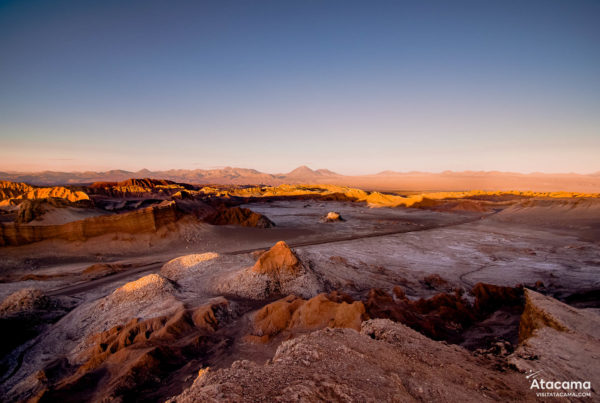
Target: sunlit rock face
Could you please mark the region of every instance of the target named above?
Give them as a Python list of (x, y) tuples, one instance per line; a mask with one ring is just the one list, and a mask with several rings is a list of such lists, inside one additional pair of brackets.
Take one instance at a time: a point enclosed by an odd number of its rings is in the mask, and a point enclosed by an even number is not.
[(340, 213), (331, 211), (333, 212), (329, 212), (320, 220), (323, 222), (332, 222), (345, 221), (342, 217)]
[(0, 201), (4, 201), (3, 205), (10, 204), (8, 203), (11, 199), (20, 200), (34, 200), (54, 198), (64, 199), (71, 202), (90, 199), (87, 193), (83, 191), (75, 190), (61, 186), (51, 187), (36, 187), (28, 185), (24, 183), (20, 183), (4, 181), (0, 181)]
[(267, 305), (257, 312), (253, 319), (253, 329), (247, 340), (252, 341), (266, 342), (283, 332), (290, 334), (319, 329), (326, 327), (349, 328), (360, 330), (360, 323), (367, 318), (364, 305), (359, 301), (348, 302), (341, 300), (337, 294), (320, 294), (308, 300), (291, 295)]
[(117, 232), (134, 234), (150, 232), (154, 232), (164, 226), (177, 221), (177, 213), (175, 203), (166, 201), (158, 205), (126, 213), (93, 217), (60, 225), (30, 226), (11, 224), (0, 225), (0, 246), (9, 245), (21, 245), (49, 239), (60, 239), (70, 241), (81, 241), (108, 233), (117, 233)]
[(532, 371), (543, 370), (543, 379), (566, 381), (589, 381), (594, 385), (600, 382), (600, 369), (597, 364), (600, 353), (600, 316), (592, 310), (578, 309), (534, 291), (527, 289), (525, 293), (525, 308), (521, 319), (519, 331), (520, 345), (509, 358), (509, 362), (523, 371)]
[(143, 178), (144, 179), (130, 179), (119, 182), (96, 182), (89, 186), (90, 192), (95, 195), (100, 195), (112, 197), (161, 197), (170, 196), (182, 191), (193, 190), (195, 187), (191, 185), (178, 183), (167, 180)]
[(275, 278), (279, 276), (295, 276), (299, 274), (301, 269), (301, 263), (294, 253), (284, 241), (279, 241), (268, 251), (262, 254), (252, 269), (253, 272), (270, 276)]
[(215, 291), (227, 295), (234, 295), (245, 298), (260, 300), (293, 294), (309, 298), (319, 293), (322, 288), (314, 272), (303, 264), (285, 242), (279, 241), (268, 251), (263, 253), (252, 267), (246, 268), (220, 278)]
[(161, 269), (161, 274), (172, 280), (178, 280), (191, 274), (189, 273), (203, 263), (219, 258), (220, 254), (212, 252), (207, 252), (200, 254), (194, 254), (182, 256), (171, 260), (163, 265)]

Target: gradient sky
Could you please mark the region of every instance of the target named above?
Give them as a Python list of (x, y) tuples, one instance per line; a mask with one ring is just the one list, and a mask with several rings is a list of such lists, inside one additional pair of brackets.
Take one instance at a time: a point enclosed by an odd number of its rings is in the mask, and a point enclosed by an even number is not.
[(394, 170), (400, 171), (485, 170), (589, 173), (600, 170), (600, 1), (486, 1), (170, 1), (0, 0), (0, 170), (74, 170), (204, 168), (229, 165), (254, 168), (270, 172), (286, 172), (301, 164), (352, 174)]

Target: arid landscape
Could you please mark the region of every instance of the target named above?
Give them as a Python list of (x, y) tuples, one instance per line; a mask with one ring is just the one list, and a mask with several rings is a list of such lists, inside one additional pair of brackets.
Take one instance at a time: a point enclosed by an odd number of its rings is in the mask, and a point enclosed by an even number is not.
[(4, 0), (0, 2), (0, 403), (140, 402), (161, 403), (600, 402), (600, 19), (599, 0), (446, 1), (165, 0)]
[(201, 185), (146, 178), (61, 186), (38, 186), (8, 181), (0, 182), (0, 212), (0, 311), (3, 333), (0, 395), (7, 401), (303, 401), (453, 401), (537, 400), (527, 376), (531, 371), (543, 371), (545, 379), (591, 382), (574, 401), (588, 399), (600, 382), (600, 297), (600, 195), (596, 193), (525, 191), (400, 192), (370, 191), (336, 185)]

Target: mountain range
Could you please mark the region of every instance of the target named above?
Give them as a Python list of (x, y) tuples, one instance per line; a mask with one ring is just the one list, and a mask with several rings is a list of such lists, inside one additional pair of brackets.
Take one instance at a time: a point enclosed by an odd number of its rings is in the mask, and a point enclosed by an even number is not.
[(54, 171), (32, 172), (0, 172), (0, 179), (37, 185), (68, 185), (87, 184), (99, 181), (120, 181), (132, 178), (146, 178), (163, 179), (194, 184), (266, 185), (297, 184), (331, 184), (358, 187), (368, 190), (399, 191), (450, 191), (473, 190), (508, 190), (563, 191), (593, 193), (600, 192), (600, 172), (589, 174), (561, 173), (554, 174), (546, 173), (521, 173), (490, 171), (465, 171), (461, 172), (445, 171), (440, 173), (384, 171), (376, 174), (347, 176), (325, 169), (314, 170), (306, 166), (301, 166), (287, 173), (275, 174), (266, 173), (253, 169), (228, 167), (216, 169), (175, 169), (160, 171), (152, 171), (145, 169), (137, 171), (113, 170), (102, 172), (87, 171), (83, 172), (62, 172)]

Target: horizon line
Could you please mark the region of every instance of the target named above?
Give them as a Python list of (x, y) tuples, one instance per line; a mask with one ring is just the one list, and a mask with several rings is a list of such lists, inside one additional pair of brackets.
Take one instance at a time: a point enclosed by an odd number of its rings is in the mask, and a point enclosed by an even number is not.
[(74, 174), (93, 173), (101, 174), (116, 171), (120, 171), (135, 174), (144, 171), (152, 173), (156, 173), (172, 171), (215, 171), (229, 169), (234, 169), (253, 170), (263, 174), (274, 175), (286, 175), (291, 173), (298, 169), (307, 168), (314, 172), (323, 171), (325, 170), (337, 175), (350, 177), (357, 176), (366, 176), (379, 175), (387, 173), (392, 174), (429, 174), (434, 175), (439, 174), (454, 173), (458, 174), (463, 173), (494, 173), (507, 174), (530, 175), (576, 175), (587, 176), (600, 174), (600, 170), (591, 171), (586, 173), (578, 172), (555, 172), (533, 171), (524, 172), (514, 171), (490, 170), (463, 170), (423, 171), (419, 170), (403, 171), (396, 171), (392, 169), (387, 169), (373, 173), (347, 174), (337, 172), (327, 168), (321, 168), (313, 169), (306, 165), (300, 165), (287, 172), (275, 172), (275, 173), (263, 171), (253, 168), (233, 166), (229, 166), (202, 168), (182, 168), (154, 169), (143, 168), (136, 170), (121, 169), (119, 168), (100, 170), (95, 170), (91, 169), (85, 170), (55, 170), (51, 169), (43, 170), (15, 170), (0, 168), (0, 172), (10, 174), (29, 174), (52, 173), (70, 173)]

